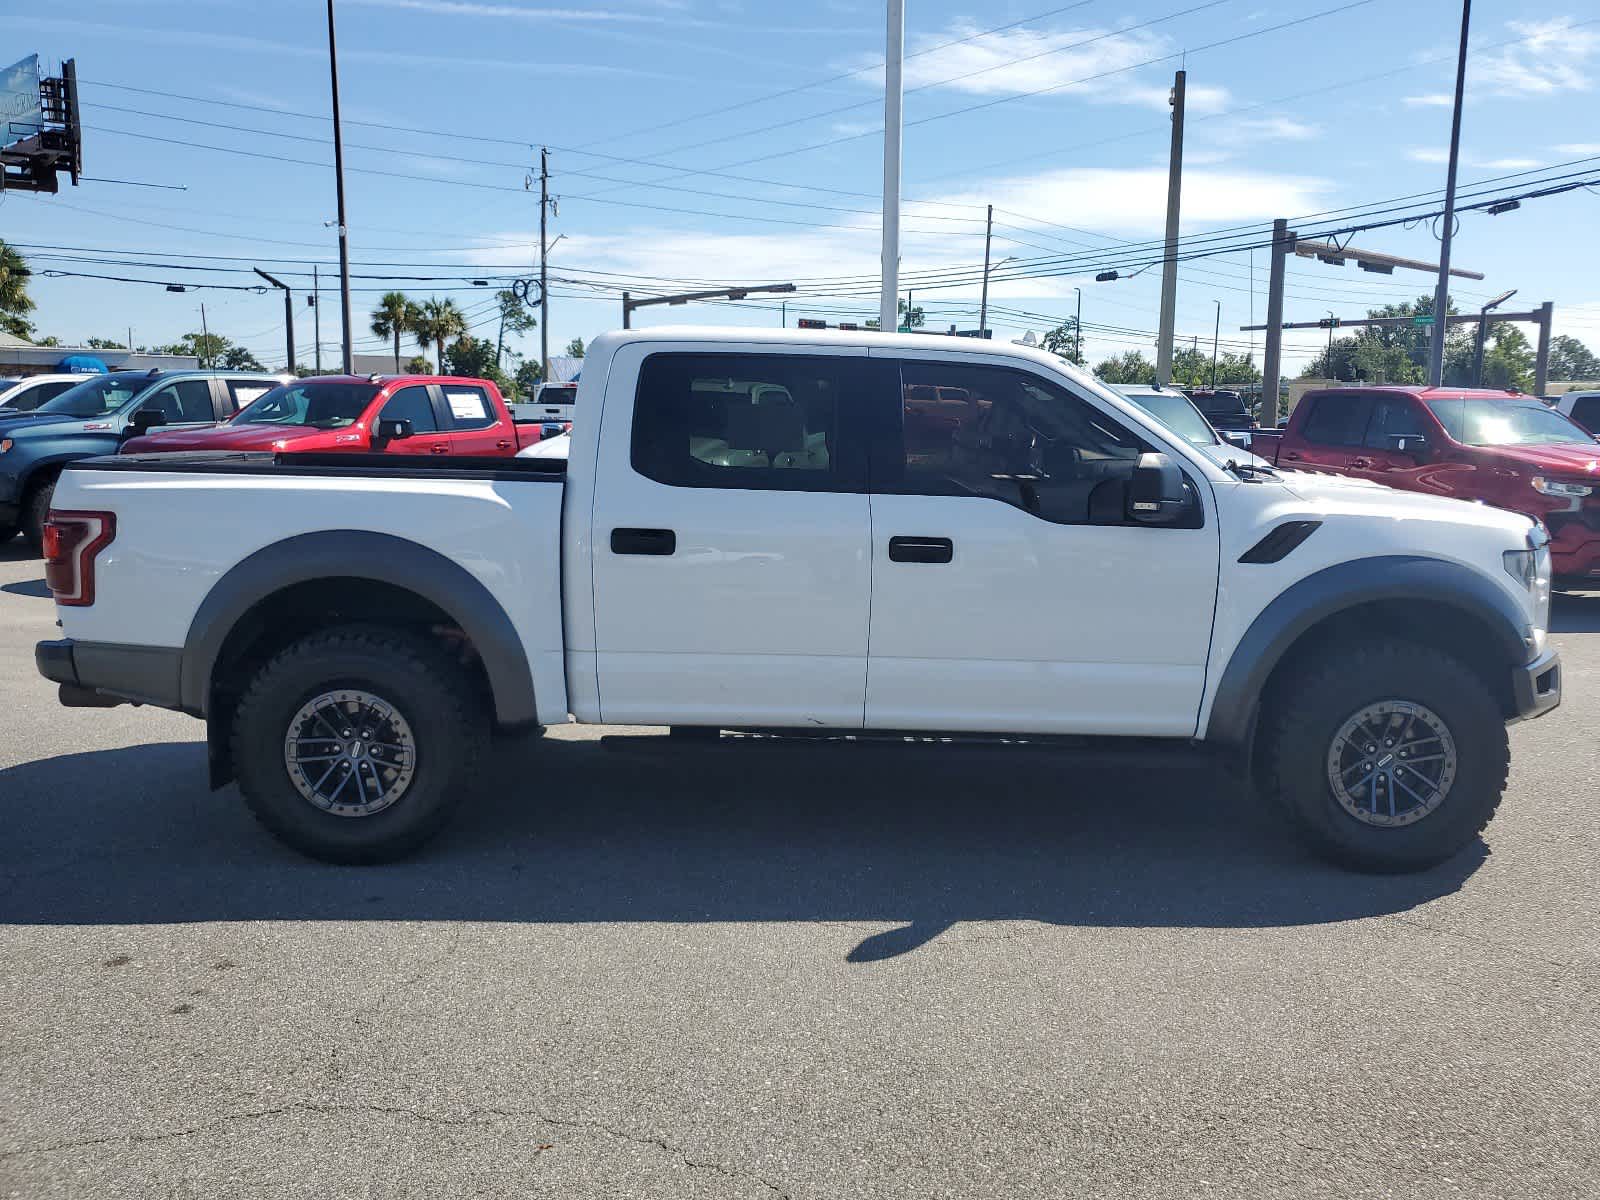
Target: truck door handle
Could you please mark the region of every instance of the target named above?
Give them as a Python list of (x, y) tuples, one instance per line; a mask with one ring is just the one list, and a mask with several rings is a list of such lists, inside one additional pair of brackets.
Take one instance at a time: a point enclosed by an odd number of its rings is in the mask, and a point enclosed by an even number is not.
[(891, 561), (942, 564), (951, 562), (953, 558), (953, 541), (944, 537), (896, 536), (889, 540), (889, 556)]
[(445, 445), (434, 445), (430, 447), (430, 453), (435, 454), (445, 454), (449, 453), (449, 447)]
[(1285, 453), (1284, 457), (1291, 460), (1299, 460), (1303, 457), (1299, 452), (1293, 451)]
[(612, 553), (619, 555), (669, 556), (675, 554), (676, 542), (675, 531), (668, 529), (628, 528), (614, 528), (609, 536)]
[(1372, 468), (1373, 464), (1372, 460), (1364, 457), (1357, 457), (1352, 459), (1350, 464), (1353, 468), (1362, 469)]
[(506, 449), (510, 448), (512, 444), (511, 441), (504, 439), (499, 439), (495, 442), (498, 449)]

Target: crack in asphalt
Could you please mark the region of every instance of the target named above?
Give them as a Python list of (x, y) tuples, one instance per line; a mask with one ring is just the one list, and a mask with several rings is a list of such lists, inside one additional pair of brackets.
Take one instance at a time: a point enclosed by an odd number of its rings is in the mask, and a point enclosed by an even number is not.
[(598, 1133), (637, 1145), (658, 1149), (691, 1169), (711, 1171), (727, 1178), (754, 1180), (780, 1200), (793, 1200), (792, 1194), (758, 1173), (741, 1169), (716, 1160), (695, 1158), (662, 1137), (639, 1133), (594, 1120), (553, 1116), (536, 1110), (521, 1110), (490, 1107), (471, 1108), (459, 1118), (408, 1107), (371, 1104), (319, 1104), (299, 1100), (288, 1104), (230, 1114), (216, 1120), (176, 1130), (151, 1133), (132, 1132), (93, 1138), (70, 1140), (0, 1152), (0, 1161), (27, 1156), (49, 1154), (110, 1144), (150, 1145), (208, 1133), (240, 1121), (266, 1120), (295, 1113), (307, 1113), (321, 1115), (378, 1114), (408, 1118), (432, 1125), (460, 1127), (486, 1124), (485, 1118), (537, 1121), (548, 1126)]

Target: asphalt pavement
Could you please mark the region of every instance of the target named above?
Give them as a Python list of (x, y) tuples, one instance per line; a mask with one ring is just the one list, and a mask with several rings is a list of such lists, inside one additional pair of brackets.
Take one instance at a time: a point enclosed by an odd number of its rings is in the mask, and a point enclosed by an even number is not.
[(775, 743), (754, 738), (671, 746), (654, 731), (568, 730), (498, 749), (489, 786), (448, 836), (410, 863), (357, 870), (299, 860), (255, 828), (234, 791), (207, 792), (201, 724), (150, 709), (62, 710), (31, 660), (54, 618), (38, 564), (15, 543), (0, 558), (0, 1195), (17, 1197), (833, 1197), (1593, 1197), (1600, 1188), (1600, 595), (1561, 598), (1556, 615), (1568, 698), (1554, 715), (1514, 729), (1511, 789), (1483, 844), (1436, 871), (1401, 878), (1351, 875), (1307, 859), (1266, 811), (1206, 758), (1187, 752)]

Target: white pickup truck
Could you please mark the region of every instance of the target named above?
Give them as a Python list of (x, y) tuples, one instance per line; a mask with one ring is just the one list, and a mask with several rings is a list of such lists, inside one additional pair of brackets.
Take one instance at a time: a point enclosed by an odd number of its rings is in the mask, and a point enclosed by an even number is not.
[(675, 329), (605, 335), (590, 348), (568, 460), (494, 460), (219, 454), (127, 456), (71, 464), (57, 487), (46, 563), (64, 638), (39, 644), (36, 662), (69, 705), (156, 704), (207, 720), (214, 786), (233, 780), (269, 830), (308, 854), (336, 861), (382, 861), (416, 848), (444, 824), (492, 732), (570, 722), (656, 724), (681, 729), (1122, 736), (1208, 742), (1238, 753), (1314, 847), (1358, 868), (1412, 870), (1451, 856), (1485, 828), (1507, 781), (1507, 722), (1544, 713), (1560, 702), (1561, 668), (1548, 642), (1549, 558), (1543, 530), (1513, 513), (1350, 481), (1277, 472), (1222, 446), (1197, 444), (1059, 358), (1025, 349), (935, 337)]

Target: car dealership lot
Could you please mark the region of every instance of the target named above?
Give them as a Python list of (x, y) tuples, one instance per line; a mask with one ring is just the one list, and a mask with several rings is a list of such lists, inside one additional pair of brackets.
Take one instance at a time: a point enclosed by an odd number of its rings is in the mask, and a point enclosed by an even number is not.
[(1352, 876), (1308, 860), (1209, 763), (1188, 753), (846, 745), (800, 751), (752, 739), (670, 747), (653, 731), (560, 730), (545, 742), (503, 747), (491, 769), (492, 789), (438, 845), (400, 866), (342, 870), (297, 859), (253, 826), (234, 792), (206, 792), (201, 724), (151, 709), (63, 710), (32, 668), (32, 644), (54, 628), (39, 564), (14, 542), (0, 557), (0, 1095), (0, 1194), (20, 1196), (523, 1194), (558, 1196), (779, 1197), (1098, 1195), (1589, 1195), (1600, 1169), (1600, 897), (1593, 882), (1600, 851), (1600, 594), (1557, 599), (1567, 701), (1547, 719), (1513, 728), (1512, 784), (1482, 852), (1419, 876)]

